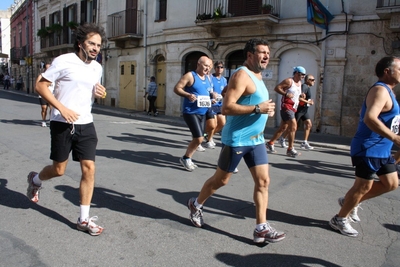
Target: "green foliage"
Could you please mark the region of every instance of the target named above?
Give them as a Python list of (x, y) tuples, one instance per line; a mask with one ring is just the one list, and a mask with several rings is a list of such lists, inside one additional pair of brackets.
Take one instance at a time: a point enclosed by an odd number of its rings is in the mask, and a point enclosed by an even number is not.
[(43, 29), (39, 29), (37, 33), (37, 37), (38, 35), (40, 38), (44, 38), (48, 36), (48, 34), (49, 34), (47, 29), (45, 28), (41, 28)]

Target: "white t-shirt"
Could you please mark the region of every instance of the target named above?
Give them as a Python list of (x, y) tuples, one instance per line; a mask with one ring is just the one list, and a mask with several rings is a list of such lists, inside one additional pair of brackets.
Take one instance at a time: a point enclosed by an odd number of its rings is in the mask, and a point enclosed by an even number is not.
[[(102, 67), (97, 61), (93, 60), (89, 63), (85, 63), (74, 53), (69, 53), (67, 54), (61, 55), (54, 59), (51, 65), (42, 76), (47, 80), (54, 84), (54, 89), (53, 93), (56, 99), (62, 103), (66, 107), (74, 111), (79, 114), (79, 119), (73, 123), (75, 124), (87, 124), (93, 122), (93, 117), (91, 113), (92, 105), (94, 101), (94, 85), (100, 81), (102, 74)], [(66, 122), (57, 109), (52, 109), (50, 121)]]

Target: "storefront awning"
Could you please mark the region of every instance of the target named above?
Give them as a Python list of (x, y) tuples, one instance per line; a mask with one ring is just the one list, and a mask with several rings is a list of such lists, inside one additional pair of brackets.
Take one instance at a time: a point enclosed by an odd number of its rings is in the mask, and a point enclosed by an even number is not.
[(0, 54), (0, 58), (9, 58), (9, 56), (7, 54), (1, 53)]

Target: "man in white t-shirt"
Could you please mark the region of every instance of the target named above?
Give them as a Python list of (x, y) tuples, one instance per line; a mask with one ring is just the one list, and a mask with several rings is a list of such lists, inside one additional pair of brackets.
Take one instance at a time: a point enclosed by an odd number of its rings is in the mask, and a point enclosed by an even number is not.
[[(28, 184), (27, 197), (34, 202), (38, 202), (42, 182), (63, 175), (67, 166), (70, 151), (72, 151), (72, 160), (80, 162), (82, 173), (80, 184), (80, 216), (77, 222), (77, 230), (85, 231), (94, 236), (102, 234), (103, 228), (95, 223), (97, 216), (89, 217), (89, 211), (94, 189), (95, 169), (95, 158), (97, 142), (97, 136), (93, 121), (91, 110), (94, 98), (106, 98), (106, 88), (99, 83), (102, 75), (102, 67), (96, 60), (106, 36), (103, 28), (94, 24), (86, 24), (78, 27), (76, 31), (76, 40), (74, 44), (75, 53), (64, 54), (54, 59), (51, 65), (36, 84), (36, 91), (52, 106), (50, 122), (51, 134), (51, 151), (50, 158), (54, 163), (45, 167), (39, 173), (33, 172), (28, 173)], [(55, 86), (53, 94), (49, 89), (52, 82)]]

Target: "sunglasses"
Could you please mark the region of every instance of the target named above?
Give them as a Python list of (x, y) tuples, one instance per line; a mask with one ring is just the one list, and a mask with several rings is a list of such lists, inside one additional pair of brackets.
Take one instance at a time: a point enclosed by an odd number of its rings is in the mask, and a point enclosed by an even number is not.
[(218, 66), (215, 68), (225, 68), (222, 66)]
[(311, 81), (315, 81), (315, 79), (308, 79)]

